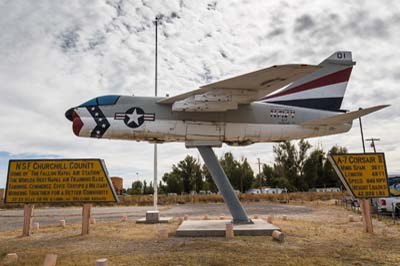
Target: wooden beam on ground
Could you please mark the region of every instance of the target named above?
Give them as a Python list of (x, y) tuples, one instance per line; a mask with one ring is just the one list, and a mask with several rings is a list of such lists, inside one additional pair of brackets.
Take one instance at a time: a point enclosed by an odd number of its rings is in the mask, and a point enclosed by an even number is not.
[(83, 204), (82, 215), (82, 230), (81, 235), (85, 235), (89, 234), (90, 217), (91, 213), (92, 204)]
[(277, 230), (274, 230), (272, 234), (272, 238), (280, 242), (284, 241), (284, 234), (281, 232)]
[(25, 204), (24, 207), (24, 217), (23, 232), (22, 236), (30, 236), (32, 233), (32, 226), (33, 216), (34, 204)]

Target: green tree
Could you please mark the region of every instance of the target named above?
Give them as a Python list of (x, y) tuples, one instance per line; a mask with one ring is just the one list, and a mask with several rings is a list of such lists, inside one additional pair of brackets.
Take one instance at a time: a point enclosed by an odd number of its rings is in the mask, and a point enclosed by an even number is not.
[(147, 194), (154, 194), (154, 190), (153, 183), (152, 180), (147, 188), (147, 192), (146, 190)]
[(162, 178), (163, 182), (166, 184), (165, 191), (166, 189), (166, 193), (174, 193), (181, 194), (183, 191), (183, 184), (182, 179), (178, 173), (175, 171), (173, 171), (169, 173), (165, 173)]
[(202, 190), (203, 184), (203, 177), (200, 163), (193, 157), (189, 155), (187, 155), (184, 160), (180, 161), (177, 165), (172, 165), (172, 172), (164, 174), (163, 179), (166, 185), (166, 191), (170, 193), (180, 193), (184, 192), (188, 193), (194, 190), (198, 192)]
[(220, 163), (234, 189), (240, 189), (240, 183), (241, 185), (240, 179), (241, 175), (240, 170), (240, 163), (234, 159), (233, 154), (230, 152), (226, 152), (220, 159)]
[(325, 154), (322, 149), (315, 149), (310, 153), (309, 157), (305, 160), (304, 167), (304, 176), (307, 190), (314, 187), (318, 187), (320, 181), (323, 177), (324, 173), (324, 166), (326, 158), (325, 159)]
[(269, 165), (265, 164), (263, 164), (262, 172), (263, 180), (263, 184), (273, 188), (289, 188), (292, 186), (289, 182), (289, 181), (286, 177), (280, 176), (276, 173), (279, 172), (273, 167)]
[(144, 195), (149, 193), (147, 193), (148, 188), (147, 187), (147, 183), (145, 179), (143, 182), (143, 193)]
[(254, 181), (254, 173), (249, 164), (246, 158), (244, 158), (239, 166), (240, 181), (239, 188), (242, 193), (251, 188)]
[(304, 164), (306, 160), (308, 151), (311, 147), (308, 141), (300, 140), (298, 143), (298, 150), (295, 145), (288, 141), (283, 142), (273, 147), (273, 151), (275, 155), (275, 166), (274, 164), (275, 171), (279, 177), (287, 179), (289, 184), (288, 189), (291, 191), (301, 191), (306, 189), (306, 183), (304, 177)]
[(213, 180), (210, 173), (209, 172), (207, 167), (204, 163), (202, 167), (202, 174), (204, 178), (205, 181), (203, 185), (204, 190), (208, 190), (214, 193), (217, 193), (218, 191), (218, 189)]
[(193, 190), (196, 190), (197, 192), (202, 189), (202, 185), (203, 179), (201, 171), (201, 166), (197, 160), (193, 157), (189, 155), (187, 155), (184, 160), (180, 161), (177, 165), (178, 166), (173, 165), (173, 172), (174, 172), (179, 175), (182, 179), (183, 187), (183, 191), (187, 193), (188, 193)]
[(132, 184), (131, 194), (136, 194), (134, 195), (142, 194), (142, 188), (143, 186), (141, 181), (134, 181)]
[[(317, 185), (322, 187), (323, 186), (328, 186), (326, 187), (335, 186), (341, 186), (341, 182), (331, 164), (327, 159), (324, 164), (323, 171), (323, 176), (319, 181)], [(328, 155), (342, 154), (346, 154), (348, 152), (346, 147), (343, 147), (335, 145), (328, 151)]]
[(158, 187), (158, 192), (159, 194), (163, 194), (167, 193), (166, 188), (166, 187), (160, 179)]

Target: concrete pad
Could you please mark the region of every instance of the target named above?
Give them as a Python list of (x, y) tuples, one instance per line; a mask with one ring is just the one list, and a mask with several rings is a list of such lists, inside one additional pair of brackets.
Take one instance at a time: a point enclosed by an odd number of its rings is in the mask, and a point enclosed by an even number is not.
[(139, 224), (152, 224), (163, 223), (167, 223), (171, 222), (173, 218), (171, 217), (159, 217), (158, 221), (152, 220), (147, 220), (145, 216), (144, 218), (143, 218), (136, 220), (136, 223)]
[[(183, 222), (176, 231), (176, 236), (181, 237), (217, 237), (215, 236), (224, 237), (225, 235), (226, 223), (230, 222), (227, 220), (188, 220)], [(263, 220), (259, 219), (253, 219), (253, 224), (234, 224), (233, 229), (235, 236), (271, 236), (274, 230), (281, 230), (278, 227)]]

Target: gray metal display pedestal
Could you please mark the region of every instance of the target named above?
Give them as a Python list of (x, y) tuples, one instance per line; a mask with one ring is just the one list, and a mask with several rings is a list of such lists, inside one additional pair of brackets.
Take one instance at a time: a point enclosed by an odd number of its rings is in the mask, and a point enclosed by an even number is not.
[(247, 214), (241, 204), (235, 192), (219, 162), (211, 146), (197, 146), (198, 149), (213, 179), (215, 183), (224, 199), (233, 218), (233, 224), (250, 224), (253, 222), (249, 219)]

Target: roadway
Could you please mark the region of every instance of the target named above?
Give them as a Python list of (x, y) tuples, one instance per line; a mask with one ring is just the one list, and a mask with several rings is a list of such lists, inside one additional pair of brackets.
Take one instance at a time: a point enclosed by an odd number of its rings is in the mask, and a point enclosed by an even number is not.
[[(159, 207), (161, 216), (168, 217), (181, 217), (187, 215), (195, 219), (207, 214), (210, 218), (222, 215), (229, 216), (228, 208), (222, 203), (209, 203), (205, 204), (185, 204)], [(283, 204), (266, 202), (255, 202), (251, 203), (242, 203), (249, 216), (259, 215), (264, 216), (272, 214), (277, 216), (280, 215), (310, 217), (314, 215), (318, 210), (307, 206)], [(69, 224), (80, 223), (81, 219), (82, 207), (52, 207), (50, 208), (38, 208), (34, 210), (34, 222), (39, 222), (40, 226), (54, 225), (58, 225), (60, 220), (64, 219)], [(115, 221), (120, 220), (122, 216), (127, 215), (129, 220), (136, 220), (144, 217), (147, 210), (153, 210), (152, 206), (117, 206), (113, 207), (92, 207), (92, 217), (96, 218), (96, 222), (109, 221)], [(22, 228), (23, 220), (23, 209), (0, 209), (0, 231), (7, 231)]]

